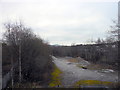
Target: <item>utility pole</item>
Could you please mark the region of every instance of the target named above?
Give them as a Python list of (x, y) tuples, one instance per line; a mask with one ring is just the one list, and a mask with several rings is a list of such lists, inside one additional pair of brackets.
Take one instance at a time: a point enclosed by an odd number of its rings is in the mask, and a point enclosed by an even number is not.
[(13, 67), (14, 69), (13, 64), (13, 55), (11, 55), (11, 65), (12, 65), (11, 69), (11, 73), (12, 81), (11, 79), (12, 86), (12, 88), (14, 83), (13, 74)]
[[(10, 47), (11, 57), (11, 80), (12, 88), (14, 83), (13, 74), (13, 67), (14, 69), (13, 64), (13, 53), (11, 49), (13, 47)], [(9, 30), (8, 31), (9, 35), (9, 39), (10, 39), (10, 35), (11, 27), (9, 25)]]
[(21, 39), (19, 38), (20, 39), (19, 48), (19, 83), (21, 83), (21, 78), (22, 80), (21, 75)]
[(120, 0), (118, 3), (118, 41), (120, 41)]
[[(119, 57), (120, 51), (120, 0), (118, 3), (118, 71), (120, 68), (119, 64), (120, 66), (120, 55)], [(120, 75), (119, 72), (120, 74), (120, 70), (118, 73), (118, 77)], [(120, 80), (120, 79), (118, 79), (118, 83)]]

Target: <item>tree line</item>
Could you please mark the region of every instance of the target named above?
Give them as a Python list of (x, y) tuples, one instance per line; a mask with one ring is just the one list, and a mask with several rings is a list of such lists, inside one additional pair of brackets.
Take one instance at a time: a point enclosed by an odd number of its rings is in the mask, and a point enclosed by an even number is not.
[[(5, 23), (4, 25), (6, 29), (6, 33), (5, 31), (2, 44), (2, 66), (4, 66), (8, 64), (10, 64), (13, 72), (12, 75), (12, 79), (13, 77), (14, 82), (20, 82), (18, 83), (25, 82), (30, 82), (45, 81), (50, 79), (50, 74), (52, 70), (53, 66), (52, 59), (50, 55), (50, 47), (48, 43), (44, 41), (39, 37), (35, 35), (32, 31), (32, 29), (25, 26), (20, 22), (17, 22), (13, 23)], [(16, 64), (17, 62), (17, 67), (13, 67), (15, 63)], [(4, 67), (3, 69), (3, 73), (6, 73)]]
[(114, 21), (112, 21), (116, 24), (112, 26), (109, 26), (112, 28), (108, 31), (109, 35), (108, 38), (107, 36), (105, 40), (103, 39), (98, 38), (95, 42), (94, 40), (95, 44), (88, 44), (84, 45), (82, 44), (78, 45), (64, 46), (54, 46), (56, 45), (51, 46), (51, 49), (52, 55), (57, 56), (61, 56), (59, 57), (64, 56), (77, 57), (81, 57), (85, 59), (86, 60), (90, 61), (94, 63), (109, 64), (115, 66), (117, 70), (119, 61), (119, 54), (118, 56), (119, 52), (120, 42), (118, 37), (120, 36), (120, 26)]
[(117, 46), (118, 48), (117, 42), (113, 42), (115, 43), (98, 44), (94, 44), (82, 45), (66, 46), (52, 46), (52, 55), (60, 57), (70, 56), (71, 57), (81, 57), (85, 59), (86, 60), (90, 61), (94, 63), (102, 63), (114, 65), (117, 65), (118, 59), (118, 50)]

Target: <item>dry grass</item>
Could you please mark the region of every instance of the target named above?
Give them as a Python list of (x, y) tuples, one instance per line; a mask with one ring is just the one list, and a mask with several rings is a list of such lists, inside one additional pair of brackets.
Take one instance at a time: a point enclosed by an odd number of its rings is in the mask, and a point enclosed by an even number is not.
[(74, 58), (72, 59), (66, 60), (69, 62), (79, 63), (78, 62), (78, 60)]
[(116, 87), (120, 84), (111, 82), (106, 81), (92, 80), (81, 80), (77, 82), (74, 84), (74, 87), (79, 87), (83, 85), (85, 86), (89, 85), (87, 86), (92, 85), (100, 85), (112, 87)]
[(107, 69), (111, 69), (114, 70), (110, 67), (112, 66), (106, 66), (108, 65), (105, 66), (96, 64), (92, 64), (85, 66), (83, 66), (79, 64), (75, 65), (80, 68), (83, 68), (84, 67), (90, 70), (98, 70)]
[(96, 64), (91, 64), (87, 66), (88, 69), (95, 70), (108, 69), (112, 69), (112, 66), (108, 65), (104, 65)]
[(88, 67), (87, 66), (83, 66), (79, 64), (77, 64), (77, 67), (82, 68), (87, 68), (88, 70)]
[[(102, 64), (104, 65), (100, 64), (94, 64), (92, 63), (86, 66), (85, 67), (91, 70), (96, 70), (109, 69), (113, 69), (114, 70), (112, 66), (110, 65), (106, 65)], [(77, 64), (77, 67), (82, 68), (83, 66), (79, 64)]]

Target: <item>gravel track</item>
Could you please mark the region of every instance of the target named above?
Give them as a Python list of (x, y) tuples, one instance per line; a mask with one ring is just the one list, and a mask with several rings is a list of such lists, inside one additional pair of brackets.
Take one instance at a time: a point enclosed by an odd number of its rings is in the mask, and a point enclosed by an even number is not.
[(63, 72), (62, 77), (62, 82), (63, 86), (67, 87), (71, 86), (76, 82), (80, 80), (97, 80), (104, 81), (117, 82), (118, 78), (118, 76), (114, 74), (110, 73), (109, 74), (107, 73), (102, 73), (95, 71), (97, 70), (92, 71), (94, 70), (83, 69), (76, 66), (76, 63), (67, 64), (70, 62), (66, 61), (70, 58), (57, 58), (53, 57), (53, 60), (55, 61), (53, 61), (62, 72)]

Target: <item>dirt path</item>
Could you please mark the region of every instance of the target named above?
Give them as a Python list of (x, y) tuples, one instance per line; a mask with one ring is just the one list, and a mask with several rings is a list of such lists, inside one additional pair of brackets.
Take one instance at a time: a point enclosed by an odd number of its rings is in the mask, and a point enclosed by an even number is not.
[(57, 58), (53, 57), (54, 61), (54, 62), (57, 66), (60, 70), (61, 69), (62, 72), (63, 70), (62, 79), (62, 84), (66, 87), (72, 86), (74, 83), (80, 80), (96, 80), (105, 81), (116, 82), (118, 80), (118, 76), (114, 74), (110, 73), (109, 74), (105, 73), (96, 72), (95, 70), (93, 71), (94, 70), (84, 69), (80, 68), (76, 66), (76, 63), (70, 63), (68, 62), (68, 58)]

